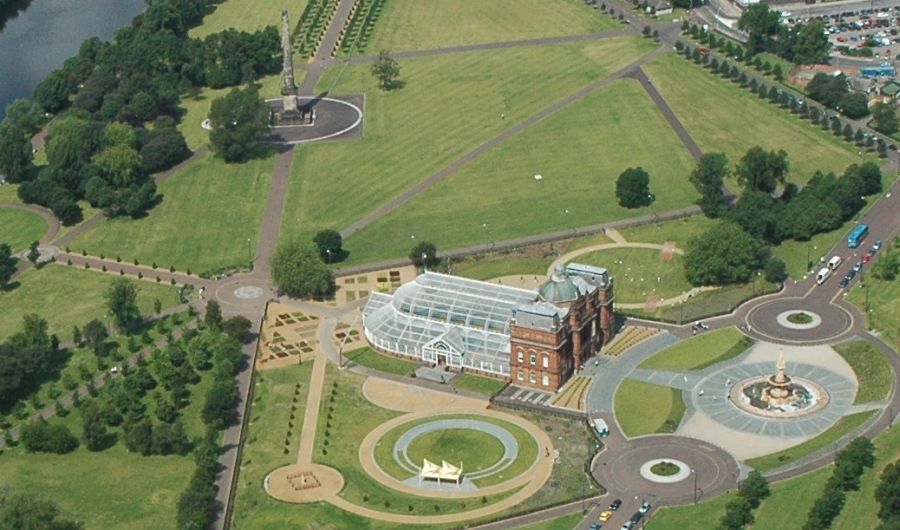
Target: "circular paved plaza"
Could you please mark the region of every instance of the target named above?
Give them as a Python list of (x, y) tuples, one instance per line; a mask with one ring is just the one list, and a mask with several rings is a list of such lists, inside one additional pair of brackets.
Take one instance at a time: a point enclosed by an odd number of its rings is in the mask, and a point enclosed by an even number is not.
[[(272, 127), (268, 142), (294, 145), (326, 140), (357, 138), (361, 137), (363, 116), (363, 96), (341, 96), (339, 97), (298, 97), (301, 106), (310, 107), (315, 114), (315, 121), (308, 125), (279, 125)], [(266, 100), (277, 113), (282, 107), (282, 102), (280, 98)]]

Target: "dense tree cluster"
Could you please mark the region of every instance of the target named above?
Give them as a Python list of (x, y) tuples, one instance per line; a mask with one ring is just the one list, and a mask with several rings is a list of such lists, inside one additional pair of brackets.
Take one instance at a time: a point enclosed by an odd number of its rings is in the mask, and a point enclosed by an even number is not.
[(46, 321), (34, 314), (28, 314), (23, 317), (22, 329), (0, 344), (0, 405), (9, 405), (37, 385), (53, 364), (58, 353), (58, 342), (55, 336), (49, 336)]
[(11, 248), (8, 244), (0, 243), (0, 289), (4, 289), (8, 284), (12, 276), (16, 269), (17, 258), (13, 257)]
[(862, 93), (850, 91), (847, 77), (843, 74), (834, 76), (823, 73), (817, 73), (806, 87), (807, 94), (813, 99), (832, 109), (840, 110), (844, 114), (854, 120), (869, 115), (868, 98)]
[[(0, 128), (0, 172), (13, 182), (23, 182), (18, 192), (23, 201), (49, 207), (65, 225), (81, 221), (81, 210), (76, 201), (86, 200), (109, 216), (140, 216), (159, 200), (150, 174), (172, 167), (190, 154), (184, 138), (175, 126), (183, 111), (179, 106), (180, 95), (197, 86), (225, 87), (249, 82), (277, 70), (280, 63), (280, 38), (274, 27), (251, 33), (231, 29), (199, 39), (189, 38), (188, 30), (201, 22), (220, 0), (154, 0), (130, 25), (118, 31), (110, 43), (94, 38), (84, 41), (77, 54), (47, 76), (35, 89), (32, 101), (23, 100), (12, 103)], [(30, 139), (48, 113), (62, 113), (51, 124), (47, 147), (48, 166), (37, 172), (34, 166)], [(242, 157), (225, 156), (226, 160), (238, 160)], [(237, 140), (254, 140), (248, 136)]]
[(768, 249), (758, 240), (733, 223), (724, 221), (717, 223), (704, 233), (689, 240), (685, 257), (685, 274), (688, 281), (695, 285), (717, 285), (748, 282), (755, 271), (762, 267), (768, 255)]
[(738, 23), (738, 27), (749, 34), (747, 46), (752, 53), (769, 52), (776, 54), (786, 59), (801, 64), (827, 62), (830, 46), (822, 21), (817, 19), (789, 28), (779, 23), (780, 16), (779, 12), (771, 9), (766, 4), (755, 4), (745, 9)]
[(21, 440), (27, 452), (35, 452), (64, 454), (75, 450), (80, 443), (67, 427), (61, 424), (49, 424), (42, 416), (35, 421), (22, 427)]
[(266, 149), (260, 142), (269, 129), (271, 118), (271, 108), (259, 95), (257, 90), (253, 85), (240, 89), (234, 89), (227, 95), (213, 101), (209, 116), (212, 128), (210, 132), (210, 140), (216, 155), (228, 162), (242, 162), (262, 154)]
[(725, 507), (725, 512), (719, 522), (719, 528), (723, 530), (741, 530), (754, 521), (753, 511), (757, 509), (762, 501), (769, 496), (770, 492), (768, 483), (761, 473), (754, 469), (740, 486), (737, 496), (729, 501)]
[(0, 529), (7, 530), (80, 530), (84, 528), (81, 523), (61, 518), (59, 508), (53, 503), (29, 494), (12, 493), (7, 495), (4, 491), (0, 496)]

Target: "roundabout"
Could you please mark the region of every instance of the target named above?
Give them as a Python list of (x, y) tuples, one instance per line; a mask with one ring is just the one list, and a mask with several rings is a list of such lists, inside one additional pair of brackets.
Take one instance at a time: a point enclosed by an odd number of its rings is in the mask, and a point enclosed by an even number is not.
[(777, 298), (756, 306), (746, 315), (745, 322), (753, 332), (757, 333), (776, 343), (799, 344), (823, 344), (835, 341), (851, 330), (854, 323), (852, 316), (844, 309), (834, 304), (817, 304), (814, 311), (809, 308), (810, 301), (804, 298)]

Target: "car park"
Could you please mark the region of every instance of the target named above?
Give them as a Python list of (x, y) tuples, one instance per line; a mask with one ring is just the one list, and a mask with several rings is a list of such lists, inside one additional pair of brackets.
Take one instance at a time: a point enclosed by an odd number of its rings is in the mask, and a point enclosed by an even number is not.
[(622, 500), (620, 499), (616, 499), (610, 504), (608, 508), (609, 510), (614, 512), (618, 510), (622, 504)]

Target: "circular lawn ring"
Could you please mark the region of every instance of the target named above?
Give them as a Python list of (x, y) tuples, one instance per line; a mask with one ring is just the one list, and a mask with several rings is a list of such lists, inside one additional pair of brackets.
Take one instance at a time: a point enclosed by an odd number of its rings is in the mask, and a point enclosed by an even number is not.
[(693, 288), (684, 278), (683, 256), (674, 253), (668, 260), (661, 259), (661, 249), (633, 247), (622, 247), (594, 251), (572, 258), (574, 262), (606, 268), (612, 276), (616, 278), (616, 301), (620, 303), (644, 303), (650, 295), (656, 295), (661, 301), (671, 299)]
[(538, 445), (536, 439), (524, 429), (509, 422), (492, 417), (473, 414), (453, 414), (422, 418), (399, 425), (381, 436), (374, 445), (373, 455), (376, 466), (388, 476), (408, 484), (414, 483), (425, 458), (439, 466), (443, 460), (455, 466), (462, 465), (464, 480), (471, 481), (476, 488), (496, 485), (513, 479), (529, 470), (538, 460)]
[(805, 330), (817, 327), (822, 323), (821, 317), (814, 312), (803, 310), (792, 310), (785, 311), (777, 315), (776, 320), (778, 324), (786, 328), (800, 330)]
[(645, 462), (640, 468), (640, 475), (647, 480), (658, 483), (665, 484), (680, 482), (689, 476), (691, 472), (689, 466), (680, 460), (670, 459), (662, 458), (664, 459), (655, 459)]

